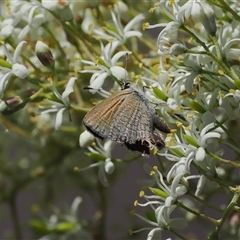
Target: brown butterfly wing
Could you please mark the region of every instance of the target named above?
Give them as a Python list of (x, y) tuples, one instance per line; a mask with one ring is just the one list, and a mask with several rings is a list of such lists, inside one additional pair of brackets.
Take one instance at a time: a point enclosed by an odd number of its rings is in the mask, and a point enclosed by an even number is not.
[(83, 119), (83, 123), (87, 130), (91, 132), (96, 137), (102, 139), (106, 138), (115, 141), (123, 143), (132, 151), (138, 151), (144, 154), (149, 154), (151, 149), (155, 147), (161, 149), (164, 145), (164, 140), (161, 134), (157, 129), (168, 132), (168, 129), (160, 129), (158, 125), (162, 123), (162, 121), (155, 112), (151, 104), (145, 96), (132, 88), (128, 88), (112, 95), (93, 108)]
[[(113, 127), (111, 129), (109, 136), (112, 140), (124, 143), (129, 150), (142, 152), (140, 153), (144, 154), (149, 154), (151, 149), (155, 147), (159, 149), (160, 145), (160, 138), (153, 129), (153, 121), (152, 116), (155, 112), (147, 98), (139, 92), (132, 89), (129, 95), (126, 96), (122, 105), (118, 109), (114, 115)], [(161, 148), (165, 145), (163, 144)]]
[(151, 137), (152, 127), (151, 114), (146, 104), (140, 97), (136, 91), (132, 89), (129, 89), (129, 93), (123, 101), (123, 103), (117, 110), (114, 115), (113, 120), (113, 126), (109, 134), (114, 141), (123, 142), (134, 143), (141, 140)]
[(99, 139), (109, 138), (109, 139), (114, 141), (114, 139), (109, 136), (109, 132), (111, 131), (112, 127), (112, 123), (115, 121), (114, 116), (116, 110), (122, 105), (124, 100), (130, 93), (129, 94), (129, 89), (127, 89), (118, 92), (112, 95), (91, 109), (85, 116), (83, 120), (83, 124), (89, 132), (90, 132), (96, 137), (101, 138)]

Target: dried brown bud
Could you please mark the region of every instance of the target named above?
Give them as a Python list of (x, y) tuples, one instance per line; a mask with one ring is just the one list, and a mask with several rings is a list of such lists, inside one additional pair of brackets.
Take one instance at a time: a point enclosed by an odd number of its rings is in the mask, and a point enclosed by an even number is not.
[(48, 46), (42, 42), (41, 41), (37, 41), (37, 43), (35, 47), (35, 52), (37, 56), (40, 61), (44, 66), (49, 68), (53, 68), (54, 66), (55, 61), (53, 56)]

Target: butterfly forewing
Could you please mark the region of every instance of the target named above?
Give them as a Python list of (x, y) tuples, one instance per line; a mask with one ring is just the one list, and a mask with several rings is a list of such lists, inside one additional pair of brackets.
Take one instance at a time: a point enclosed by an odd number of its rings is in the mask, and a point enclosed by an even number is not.
[(113, 118), (116, 110), (117, 109), (121, 106), (125, 98), (129, 93), (127, 91), (128, 89), (121, 91), (114, 94), (109, 97), (101, 102), (101, 103), (91, 109), (86, 115), (83, 120), (83, 123), (85, 126), (93, 135), (102, 139), (104, 138), (108, 138), (111, 140), (115, 140), (108, 137), (110, 130), (111, 132)]

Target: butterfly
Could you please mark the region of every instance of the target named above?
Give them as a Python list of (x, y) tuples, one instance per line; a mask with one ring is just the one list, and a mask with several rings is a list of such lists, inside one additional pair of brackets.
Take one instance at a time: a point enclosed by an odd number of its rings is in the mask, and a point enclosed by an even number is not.
[(144, 92), (140, 89), (136, 87), (132, 87), (129, 83), (122, 83), (122, 89), (101, 102), (101, 103), (92, 108), (85, 116), (83, 120), (83, 124), (88, 131), (96, 137), (102, 139), (107, 139), (118, 142), (125, 145), (129, 149), (133, 151), (137, 151), (142, 153), (142, 155), (149, 155), (151, 150), (155, 148), (161, 150), (165, 145), (163, 136), (161, 132), (166, 133), (170, 133), (170, 128), (164, 119), (158, 116), (151, 102), (147, 98)]

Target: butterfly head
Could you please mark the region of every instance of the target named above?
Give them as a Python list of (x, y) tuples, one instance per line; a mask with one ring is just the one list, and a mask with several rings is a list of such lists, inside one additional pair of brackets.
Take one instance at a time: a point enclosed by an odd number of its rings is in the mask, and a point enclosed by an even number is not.
[(130, 83), (128, 82), (122, 82), (121, 86), (121, 90), (124, 90), (130, 88)]

